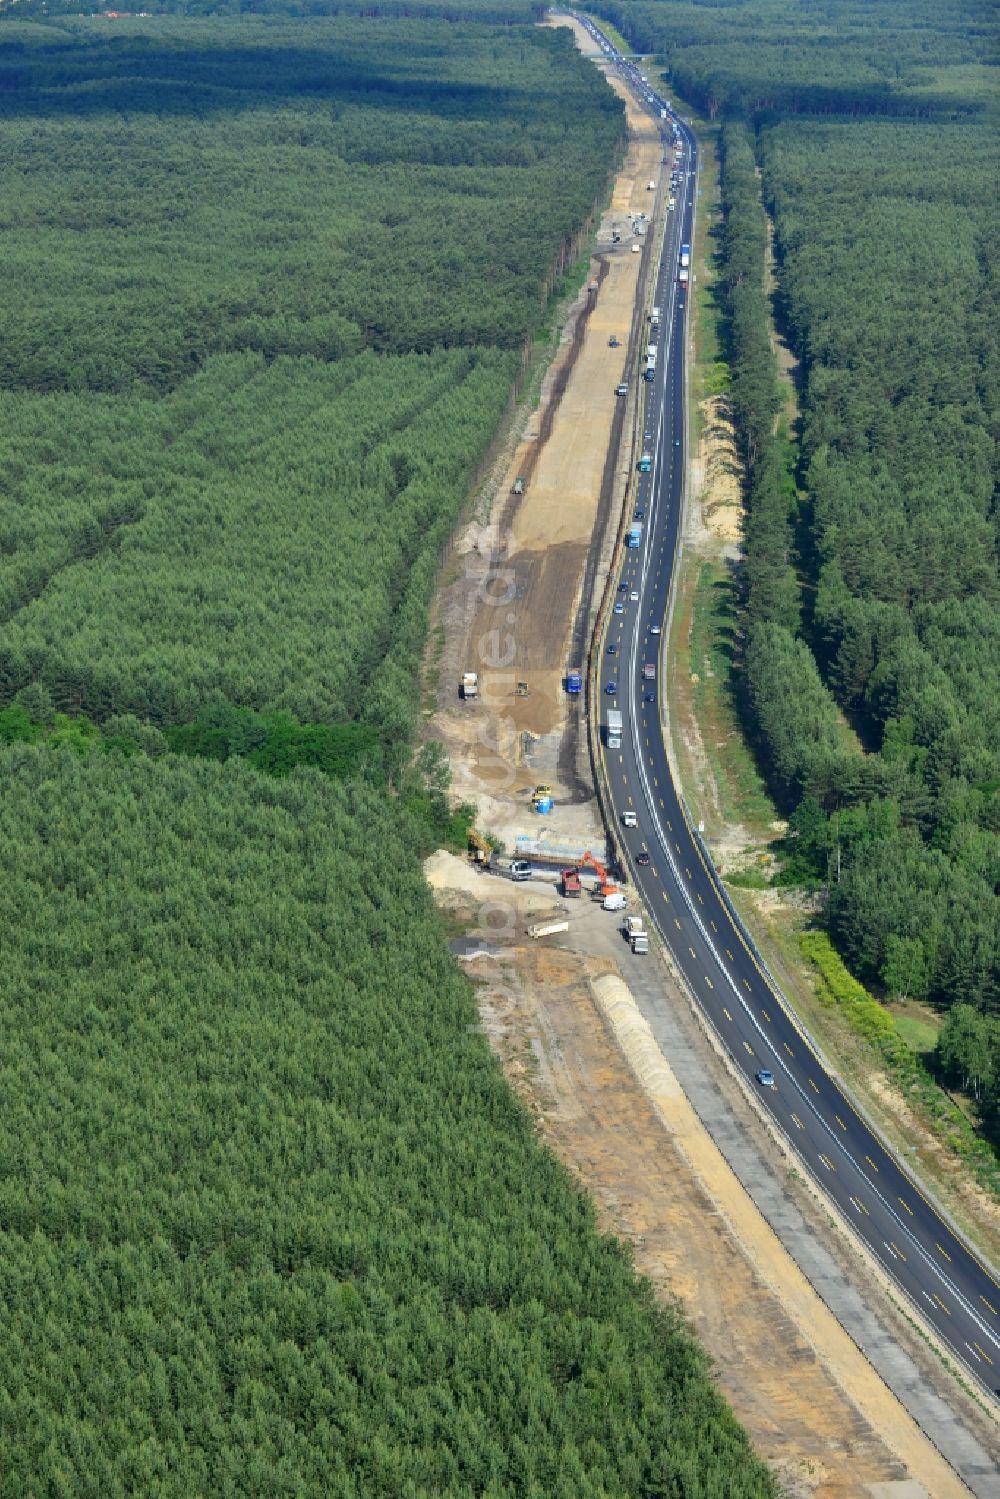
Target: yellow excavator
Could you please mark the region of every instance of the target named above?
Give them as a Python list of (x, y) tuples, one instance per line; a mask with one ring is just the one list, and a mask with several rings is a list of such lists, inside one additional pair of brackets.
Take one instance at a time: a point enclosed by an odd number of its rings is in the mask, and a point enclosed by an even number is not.
[(552, 790), (550, 786), (546, 784), (541, 784), (536, 786), (532, 795), (532, 805), (537, 806), (540, 802), (552, 799)]
[(492, 845), (477, 832), (474, 828), (470, 828), (468, 835), (468, 845), (470, 858), (479, 863), (489, 865), (493, 852)]

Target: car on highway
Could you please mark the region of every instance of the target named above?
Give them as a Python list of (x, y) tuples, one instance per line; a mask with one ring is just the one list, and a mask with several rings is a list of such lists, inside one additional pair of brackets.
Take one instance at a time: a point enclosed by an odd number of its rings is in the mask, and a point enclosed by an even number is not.
[(616, 655), (618, 652), (618, 648), (616, 642), (610, 642), (607, 647), (607, 655)]
[(645, 518), (645, 509), (642, 507), (636, 507), (633, 518), (637, 521), (643, 521)]
[(629, 597), (631, 602), (638, 602), (639, 598), (639, 591), (633, 588), (630, 592)]
[(656, 636), (661, 634), (661, 626), (658, 624), (653, 624), (650, 628), (650, 634)]
[(606, 685), (604, 690), (606, 695), (615, 695), (617, 692), (617, 685), (615, 681), (609, 681)]
[(762, 1087), (771, 1088), (776, 1086), (773, 1073), (768, 1069), (761, 1068), (755, 1074), (757, 1083)]
[(630, 586), (627, 581), (623, 581), (619, 584), (618, 591), (621, 593), (628, 593)]
[(649, 689), (644, 694), (644, 702), (648, 704), (652, 704), (656, 702), (656, 695), (655, 690)]
[(651, 862), (651, 857), (648, 851), (644, 849), (637, 854), (636, 859), (637, 865), (644, 867), (649, 866)]
[(614, 605), (614, 613), (617, 615), (623, 615), (625, 611), (624, 603), (620, 600), (617, 600)]

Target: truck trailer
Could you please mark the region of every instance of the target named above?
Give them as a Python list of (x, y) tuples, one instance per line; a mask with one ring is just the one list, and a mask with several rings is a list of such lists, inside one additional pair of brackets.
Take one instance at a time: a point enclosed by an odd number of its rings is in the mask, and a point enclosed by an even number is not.
[(621, 711), (616, 709), (608, 709), (606, 720), (606, 740), (608, 749), (620, 749), (623, 735), (623, 716)]
[(626, 540), (627, 547), (630, 549), (640, 549), (642, 541), (642, 526), (640, 522), (634, 522), (629, 528)]
[(566, 692), (570, 695), (580, 695), (582, 691), (582, 672), (578, 669), (569, 669), (566, 675)]

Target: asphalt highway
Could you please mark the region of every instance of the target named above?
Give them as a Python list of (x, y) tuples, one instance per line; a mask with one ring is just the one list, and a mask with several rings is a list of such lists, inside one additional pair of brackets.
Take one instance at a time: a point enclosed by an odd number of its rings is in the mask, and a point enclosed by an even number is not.
[[(638, 827), (618, 829), (633, 880), (664, 942), (723, 1044), (809, 1172), (888, 1274), (972, 1378), (992, 1396), (1000, 1395), (1000, 1284), (943, 1219), (822, 1065), (795, 1024), (744, 930), (730, 908), (675, 789), (665, 747), (661, 687), (665, 665), (664, 634), (681, 517), (685, 456), (685, 328), (688, 294), (678, 283), (680, 247), (693, 241), (697, 148), (692, 132), (671, 113), (661, 123), (668, 155), (678, 146), (676, 208), (668, 213), (652, 303), (662, 309), (659, 331), (648, 330), (628, 377), (638, 380), (648, 342), (657, 344), (655, 380), (644, 386), (646, 450), (654, 457), (651, 473), (636, 476), (636, 514), (642, 513), (642, 545), (624, 552), (619, 572), (621, 612), (613, 613), (602, 650), (599, 711), (603, 727), (608, 707), (621, 709), (624, 726), (620, 749), (608, 748), (602, 726), (606, 773), (617, 818), (634, 811)], [(596, 28), (589, 28), (617, 69), (658, 119), (666, 105), (632, 62), (616, 54)], [(757, 1080), (766, 1070), (774, 1085)]]

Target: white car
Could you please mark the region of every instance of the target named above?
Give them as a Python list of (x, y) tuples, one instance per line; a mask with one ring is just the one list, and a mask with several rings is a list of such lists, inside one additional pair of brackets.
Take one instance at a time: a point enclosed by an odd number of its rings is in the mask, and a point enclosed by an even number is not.
[(630, 592), (629, 597), (631, 602), (638, 602), (639, 598), (639, 594), (637, 590), (633, 589)]

